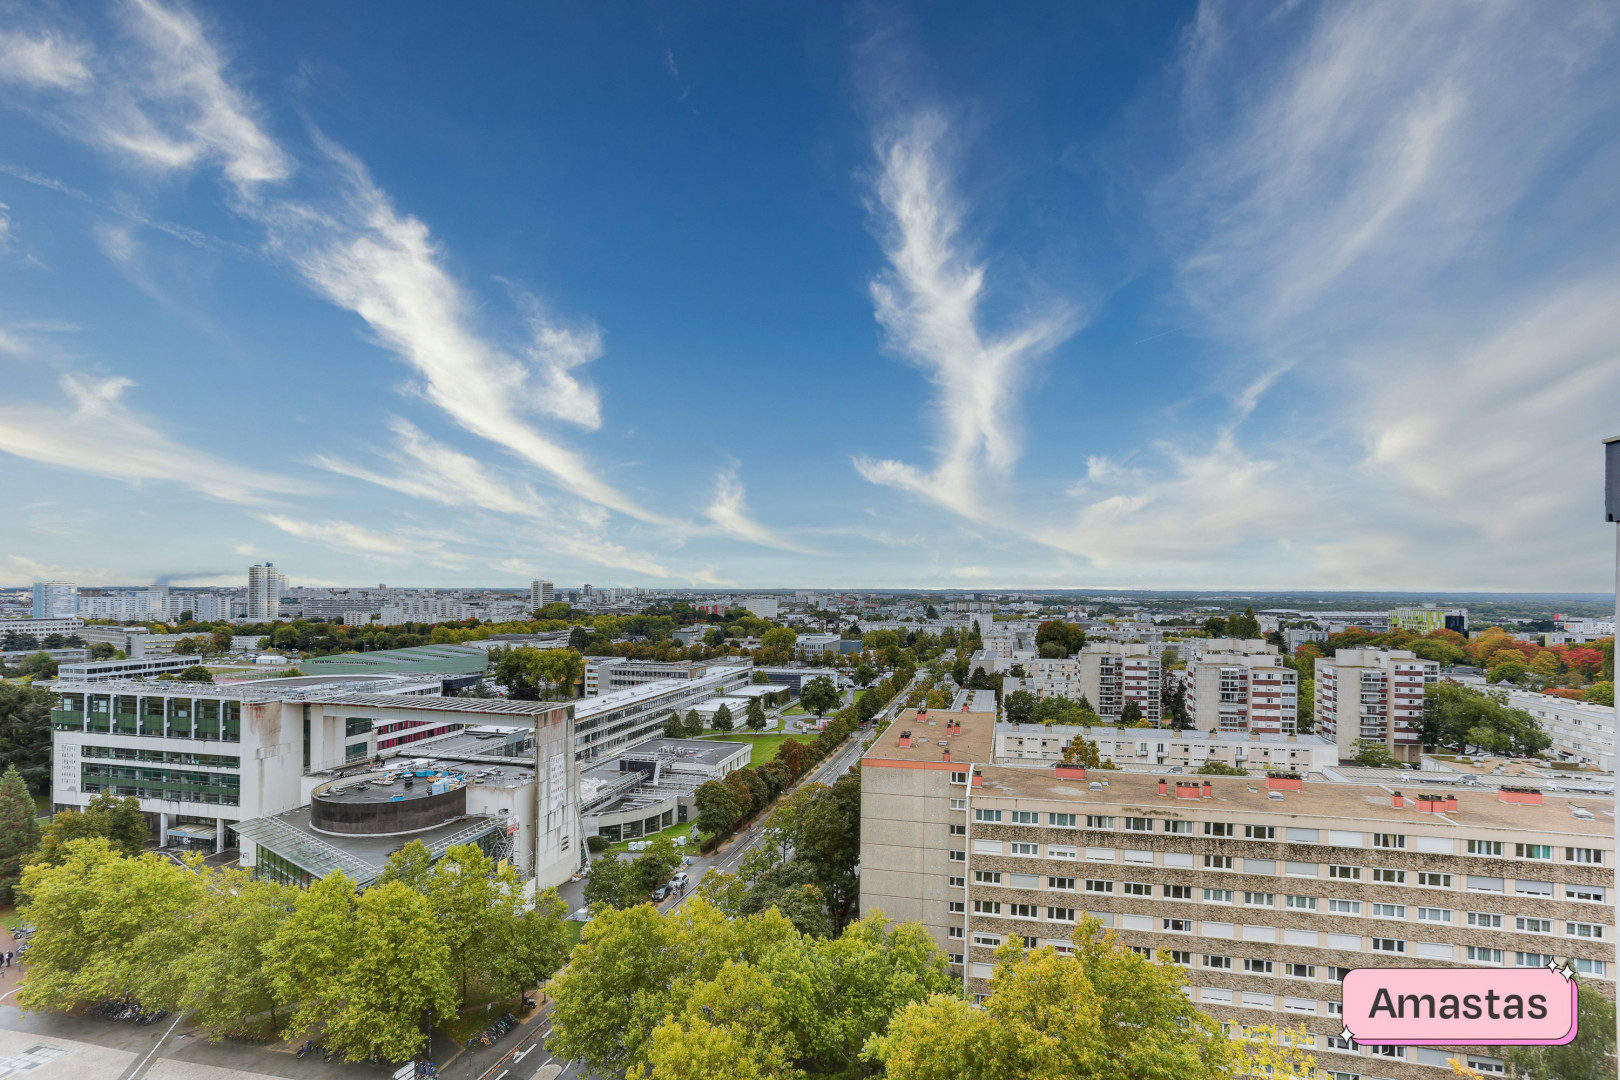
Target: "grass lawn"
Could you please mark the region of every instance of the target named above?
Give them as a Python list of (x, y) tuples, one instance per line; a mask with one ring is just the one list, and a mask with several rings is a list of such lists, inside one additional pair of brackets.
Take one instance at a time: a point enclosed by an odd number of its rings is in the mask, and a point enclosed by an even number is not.
[[(676, 823), (656, 833), (634, 839), (639, 842), (655, 839), (659, 836), (667, 836), (673, 839), (679, 836), (689, 835), (689, 831), (693, 823), (689, 821)], [(629, 853), (628, 841), (620, 841), (609, 846), (607, 853)], [(690, 841), (685, 848), (677, 846), (677, 851), (683, 853), (696, 853), (696, 844)]]
[(781, 711), (782, 715), (795, 716), (809, 715), (807, 711), (798, 705), (794, 705)]
[(853, 691), (852, 703), (857, 703), (860, 699), (867, 691), (865, 688), (858, 688)]
[(757, 767), (771, 760), (775, 755), (779, 746), (789, 738), (798, 738), (806, 740), (815, 736), (777, 733), (755, 734), (735, 731), (706, 734), (704, 738), (712, 738), (722, 741), (745, 741), (750, 743), (752, 747), (750, 765)]

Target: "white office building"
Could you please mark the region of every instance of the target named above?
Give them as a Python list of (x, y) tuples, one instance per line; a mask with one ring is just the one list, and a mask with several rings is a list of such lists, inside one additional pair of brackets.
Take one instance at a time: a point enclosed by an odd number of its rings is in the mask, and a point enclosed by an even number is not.
[(282, 593), (286, 590), (286, 577), (269, 562), (261, 565), (249, 566), (248, 574), (247, 619), (253, 622), (267, 622), (279, 619)]
[(529, 605), (531, 609), (537, 609), (545, 605), (555, 602), (555, 591), (552, 581), (535, 580), (531, 582), (529, 597)]
[(78, 614), (78, 591), (76, 583), (63, 581), (36, 581), (33, 586), (32, 616), (36, 619), (71, 618)]

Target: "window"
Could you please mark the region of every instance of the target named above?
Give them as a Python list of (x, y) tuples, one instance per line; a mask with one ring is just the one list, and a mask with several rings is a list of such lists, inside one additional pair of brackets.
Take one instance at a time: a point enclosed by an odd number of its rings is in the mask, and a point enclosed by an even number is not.
[(1373, 917), (1394, 918), (1406, 918), (1406, 912), (1405, 905), (1400, 905), (1384, 903), (1372, 903), (1371, 908), (1371, 913)]
[(1551, 845), (1533, 844), (1515, 844), (1515, 857), (1532, 860), (1551, 860), (1553, 856), (1553, 849)]
[(1532, 933), (1552, 933), (1552, 921), (1548, 919), (1520, 916), (1515, 919), (1516, 930)]
[(1503, 916), (1497, 913), (1477, 912), (1468, 912), (1467, 917), (1467, 925), (1488, 928), (1501, 928), (1503, 924)]
[(967, 829), (966, 825), (953, 823), (949, 825), (949, 834), (953, 836), (965, 836)]
[(1183, 885), (1164, 885), (1164, 898), (1169, 899), (1188, 900), (1192, 900), (1192, 887)]
[(1209, 889), (1207, 888), (1203, 890), (1203, 897), (1206, 902), (1223, 903), (1233, 903), (1233, 890), (1225, 889)]
[(1482, 947), (1468, 946), (1466, 952), (1466, 958), (1471, 962), (1494, 964), (1499, 965), (1503, 963), (1503, 950)]
[(1209, 968), (1227, 970), (1232, 969), (1232, 958), (1227, 956), (1219, 956), (1205, 955), (1202, 962), (1204, 967)]
[(1218, 837), (1233, 837), (1235, 833), (1235, 827), (1233, 823), (1217, 822), (1204, 822), (1204, 835)]
[(1204, 855), (1203, 864), (1206, 869), (1233, 870), (1233, 857), (1228, 855)]
[(1038, 825), (1040, 819), (1039, 814), (1032, 811), (1011, 811), (1011, 822), (1017, 824)]
[[(964, 785), (968, 784), (968, 774), (964, 771), (953, 771), (950, 775), (950, 783)], [(953, 800), (953, 802), (960, 801), (966, 800)]]
[(1114, 818), (1110, 816), (1086, 815), (1086, 828), (1090, 829), (1107, 830), (1112, 830), (1114, 827)]
[(1604, 938), (1604, 926), (1597, 924), (1570, 922), (1566, 924), (1566, 936), (1585, 938), (1600, 939)]
[[(1021, 939), (1025, 947), (1029, 949), (1036, 949), (1039, 945), (1038, 938), (1033, 936), (1022, 936)], [(1058, 946), (1056, 950), (1061, 953), (1067, 953), (1072, 952), (1072, 946), (1066, 948), (1062, 946)]]
[(967, 800), (963, 799), (953, 798), (950, 801), (950, 809), (953, 811), (965, 811), (967, 808)]
[(1404, 850), (1406, 846), (1406, 836), (1402, 834), (1373, 834), (1373, 847), (1397, 850)]
[(371, 718), (346, 718), (346, 738), (372, 731), (373, 724)]
[(1580, 973), (1602, 976), (1606, 971), (1606, 965), (1605, 961), (1580, 958), (1575, 958), (1571, 962), (1576, 971)]
[(1003, 940), (1001, 935), (988, 933), (976, 932), (973, 938), (974, 945), (989, 947), (999, 947)]
[(1544, 967), (1555, 959), (1549, 954), (1543, 954), (1536, 952), (1515, 952), (1516, 965), (1522, 967)]
[(1275, 840), (1275, 826), (1245, 825), (1244, 830), (1245, 839), (1262, 840)]
[(1113, 892), (1113, 881), (1104, 879), (1087, 879), (1085, 882), (1085, 891), (1095, 893), (1103, 893), (1105, 894)]
[(1406, 1050), (1405, 1046), (1385, 1045), (1374, 1045), (1369, 1047), (1372, 1055), (1404, 1060), (1406, 1056)]
[(1371, 938), (1371, 945), (1372, 951), (1378, 951), (1404, 954), (1406, 950), (1406, 942), (1402, 940), (1381, 938)]
[(1047, 907), (1047, 919), (1050, 921), (1067, 922), (1071, 922), (1075, 921), (1075, 909), (1066, 907)]
[(1037, 905), (1014, 903), (1009, 906), (1009, 913), (1012, 918), (1020, 918), (1035, 919), (1039, 917)]
[(1603, 902), (1605, 898), (1605, 892), (1602, 886), (1582, 885), (1572, 885), (1565, 886), (1566, 898), (1571, 900)]
[(1164, 833), (1169, 834), (1190, 835), (1193, 831), (1193, 822), (1182, 820), (1170, 820), (1168, 819), (1164, 821)]
[(1074, 891), (1076, 887), (1076, 880), (1074, 877), (1058, 876), (1052, 876), (1047, 879), (1048, 885), (1048, 889), (1062, 891)]
[(1289, 962), (1284, 964), (1284, 974), (1293, 977), (1315, 979), (1315, 966), (1306, 964)]
[(956, 914), (966, 913), (965, 903), (961, 901), (948, 901), (948, 912)]
[(1337, 1035), (1327, 1036), (1327, 1045), (1329, 1049), (1350, 1050), (1354, 1051), (1357, 1047), (1353, 1041)]
[(966, 854), (965, 850), (950, 850), (948, 853), (949, 857), (949, 861), (966, 862)]
[(1033, 843), (1013, 842), (1010, 846), (1010, 854), (1014, 855), (1031, 856), (1038, 856), (1038, 845)]
[(1273, 907), (1275, 903), (1275, 894), (1264, 892), (1244, 892), (1244, 905), (1251, 906)]
[(1452, 920), (1452, 912), (1448, 909), (1425, 907), (1417, 907), (1417, 920), (1449, 924)]
[(1417, 884), (1420, 886), (1446, 888), (1452, 888), (1452, 875), (1443, 873), (1427, 872), (1418, 872)]
[(1314, 897), (1297, 895), (1287, 895), (1285, 906), (1290, 909), (1316, 911), (1318, 906), (1318, 899)]
[(1603, 863), (1603, 854), (1600, 849), (1567, 847), (1566, 852), (1566, 861), (1571, 862), (1599, 865)]
[(1153, 955), (1153, 951), (1150, 947), (1144, 946), (1132, 945), (1128, 947), (1131, 952), (1138, 954), (1151, 959)]
[(948, 954), (949, 963), (956, 966), (960, 966), (964, 963), (964, 958), (962, 954)]
[(1063, 845), (1049, 845), (1047, 851), (1048, 857), (1058, 859), (1076, 859), (1079, 853), (1075, 847)]
[(1124, 831), (1152, 832), (1152, 819), (1148, 818), (1132, 817), (1124, 817)]
[(978, 914), (1001, 915), (1001, 903), (993, 901), (974, 900), (974, 912)]
[[(1325, 969), (1328, 979), (1335, 981), (1342, 982), (1348, 973), (1354, 969), (1334, 966), (1330, 966)], [(1339, 1014), (1330, 1009), (1330, 1013)]]
[(997, 871), (985, 871), (974, 871), (973, 875), (975, 883), (988, 884), (1001, 884), (1001, 872)]
[(948, 886), (953, 887), (965, 887), (966, 883), (965, 878), (958, 876), (950, 876), (948, 879)]
[(1372, 873), (1373, 880), (1384, 883), (1405, 884), (1407, 871), (1383, 868), (1375, 868)]
[(1269, 974), (1273, 974), (1273, 962), (1269, 960), (1246, 958), (1244, 962), (1244, 970), (1252, 973)]
[(1192, 921), (1187, 919), (1173, 919), (1167, 918), (1162, 920), (1162, 929), (1167, 932), (1192, 933)]
[(958, 926), (951, 926), (947, 928), (948, 937), (961, 939), (964, 935), (964, 931), (962, 927)]
[(1361, 914), (1361, 902), (1357, 901), (1337, 899), (1329, 899), (1328, 908), (1329, 912), (1357, 915)]
[(1134, 896), (1151, 897), (1152, 893), (1152, 885), (1148, 883), (1133, 882), (1127, 881), (1122, 883), (1122, 890), (1124, 894)]
[(1048, 816), (1048, 824), (1053, 827), (1066, 828), (1072, 828), (1076, 827), (1077, 815), (1072, 813), (1050, 813)]
[(1348, 880), (1360, 880), (1361, 872), (1360, 867), (1337, 865), (1329, 865), (1329, 878)]
[(1326, 1011), (1329, 1016), (1343, 1016), (1343, 1007), (1342, 1002), (1330, 1001), (1325, 1001)]
[(1503, 854), (1503, 843), (1499, 841), (1475, 840), (1467, 840), (1466, 849), (1468, 854), (1499, 857)]
[(1191, 955), (1189, 951), (1179, 950), (1167, 950), (1172, 962), (1180, 965), (1187, 966), (1191, 966)]
[(991, 823), (1000, 823), (1002, 820), (1003, 812), (998, 809), (989, 809), (979, 808), (974, 810), (974, 820), (978, 822)]

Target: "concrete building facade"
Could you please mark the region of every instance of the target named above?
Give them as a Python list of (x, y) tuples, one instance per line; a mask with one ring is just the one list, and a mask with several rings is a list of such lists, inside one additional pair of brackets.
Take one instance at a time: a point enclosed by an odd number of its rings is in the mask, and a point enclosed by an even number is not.
[(1396, 759), (1416, 764), (1421, 754), (1420, 726), (1426, 685), (1439, 681), (1439, 664), (1419, 658), (1408, 650), (1340, 649), (1334, 657), (1318, 657), (1315, 662), (1315, 731), (1336, 741), (1345, 757), (1354, 756), (1361, 739), (1381, 741)]
[(1099, 642), (1087, 644), (1079, 654), (1079, 683), (1081, 691), (1103, 719), (1118, 719), (1127, 701), (1134, 701), (1140, 709), (1144, 720), (1152, 724), (1160, 722), (1163, 669), (1160, 658), (1147, 643)]
[(1266, 651), (1226, 652), (1202, 651), (1187, 664), (1183, 674), (1189, 718), (1199, 730), (1226, 733), (1251, 732), (1258, 735), (1292, 735), (1297, 732), (1298, 674), (1284, 664), (1274, 648), (1267, 644)]
[(1615, 766), (1614, 746), (1615, 712), (1614, 707), (1521, 690), (1508, 690), (1507, 703), (1512, 707), (1525, 710), (1538, 721), (1552, 740), (1552, 753), (1557, 761), (1593, 767), (1604, 773), (1613, 773)]
[(75, 617), (78, 613), (78, 591), (76, 583), (63, 581), (38, 581), (33, 584), (32, 615), (33, 619), (66, 619)]
[(247, 619), (253, 622), (267, 622), (280, 618), (281, 594), (285, 591), (286, 579), (271, 563), (251, 565), (248, 570)]

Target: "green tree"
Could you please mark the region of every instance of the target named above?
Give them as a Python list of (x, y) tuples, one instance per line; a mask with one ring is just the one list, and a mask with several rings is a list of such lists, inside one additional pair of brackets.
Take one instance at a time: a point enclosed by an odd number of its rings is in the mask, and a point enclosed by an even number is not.
[(1097, 744), (1078, 734), (1063, 748), (1060, 761), (1062, 765), (1089, 768), (1099, 768), (1102, 764)]
[(434, 862), (430, 851), (420, 839), (413, 839), (390, 855), (377, 879), (378, 883), (397, 880), (418, 892), (427, 893), (432, 878)]
[(695, 738), (703, 734), (703, 726), (701, 718), (696, 709), (691, 709), (686, 716), (684, 729), (686, 737)]
[(427, 899), (398, 881), (375, 885), (358, 895), (352, 920), (353, 955), (338, 983), (340, 1006), (327, 1017), (323, 1043), (351, 1058), (397, 1061), (414, 1056), (426, 1042), (425, 1022), (428, 1015), (452, 1015), (458, 1004), (445, 926), (436, 919)]
[(52, 733), (50, 713), (55, 695), (43, 688), (0, 681), (0, 764), (16, 767), (31, 791), (41, 794), (49, 791)]
[(1586, 688), (1583, 694), (1584, 700), (1602, 705), (1614, 706), (1614, 684), (1612, 680), (1595, 682)]
[(126, 857), (105, 837), (88, 837), (67, 843), (59, 864), (35, 863), (25, 869), (18, 890), (24, 899), (19, 914), (36, 929), (29, 943), (29, 975), (18, 991), (17, 1002), (30, 1011), (63, 1010), (82, 1004), (132, 994), (146, 1007), (178, 1007), (178, 994), (166, 993), (190, 956), (192, 914), (199, 897), (201, 877), (155, 854)]
[(780, 991), (767, 974), (750, 965), (726, 961), (711, 982), (700, 985), (684, 1003), (684, 1011), (663, 1021), (652, 1033), (648, 1054), (653, 1080), (789, 1080), (800, 1075), (789, 1061), (795, 1045), (785, 1021), (788, 1010)]
[(18, 665), (18, 670), (21, 675), (30, 679), (43, 681), (56, 678), (58, 671), (58, 662), (46, 652), (42, 651), (31, 656), (23, 658)]
[(1251, 605), (1247, 607), (1241, 615), (1231, 617), (1227, 622), (1226, 631), (1226, 636), (1242, 639), (1258, 639), (1262, 637), (1259, 622)]
[(1206, 637), (1215, 638), (1227, 636), (1228, 622), (1226, 618), (1219, 616), (1211, 616), (1202, 623), (1201, 628)]
[(497, 867), (496, 861), (472, 843), (450, 847), (433, 866), (423, 892), (448, 948), (448, 967), (459, 988), (459, 998), (466, 1000), (471, 981), (486, 975), (495, 966), (493, 950), (501, 944), (504, 921), (514, 917), (516, 902), (523, 888), (512, 866)]
[(1301, 673), (1297, 681), (1297, 702), (1296, 707), (1297, 729), (1300, 734), (1311, 734), (1314, 729), (1314, 679)]
[(179, 681), (197, 683), (210, 683), (214, 681), (213, 674), (203, 665), (192, 665), (179, 673), (177, 677)]
[(718, 836), (726, 836), (743, 815), (744, 811), (729, 788), (724, 782), (711, 780), (700, 785), (693, 795), (698, 812), (697, 823), (702, 832)]
[(766, 713), (759, 697), (751, 697), (746, 708), (745, 721), (747, 728), (756, 732), (765, 730), (767, 722)]
[(39, 844), (41, 835), (33, 800), (16, 765), (8, 765), (0, 779), (0, 906), (14, 903), (14, 891), (21, 879), (24, 863), (30, 859)]
[(512, 907), (503, 913), (503, 919), (497, 930), (497, 940), (489, 948), (494, 963), (485, 974), (490, 991), (500, 997), (514, 997), (529, 987), (539, 985), (552, 976), (566, 961), (573, 943), (567, 916), (570, 911), (555, 889), (548, 889), (526, 907), (516, 897)]
[(672, 839), (660, 834), (650, 842), (633, 866), (633, 875), (637, 890), (637, 899), (645, 898), (661, 885), (667, 882), (681, 860)]
[(148, 836), (147, 825), (136, 798), (128, 796), (120, 798), (104, 791), (94, 796), (84, 811), (59, 811), (43, 831), (39, 847), (40, 861), (59, 866), (66, 858), (68, 846), (75, 840), (96, 837), (107, 839), (120, 854), (132, 857), (141, 854)]
[(1037, 702), (1034, 694), (1026, 690), (1017, 690), (1006, 696), (1003, 702), (1003, 711), (1005, 722), (1019, 724), (1032, 722), (1034, 718), (1034, 710)]
[(857, 687), (868, 687), (877, 677), (877, 672), (870, 664), (863, 660), (857, 664), (852, 673), (852, 679)]
[(1143, 714), (1140, 705), (1133, 699), (1125, 702), (1122, 707), (1120, 722), (1120, 727), (1137, 727), (1144, 726)]
[(1356, 753), (1347, 763), (1358, 767), (1377, 768), (1394, 768), (1398, 764), (1384, 742), (1374, 739), (1360, 739)]
[(1614, 1004), (1592, 987), (1582, 985), (1579, 990), (1578, 1033), (1573, 1042), (1560, 1046), (1523, 1046), (1497, 1049), (1494, 1053), (1506, 1059), (1510, 1068), (1520, 1076), (1561, 1080), (1612, 1080), (1615, 1074), (1614, 1061), (1616, 1024)]
[(712, 728), (717, 731), (726, 732), (732, 731), (734, 726), (733, 718), (728, 705), (721, 703), (711, 722)]
[(773, 627), (764, 632), (761, 636), (761, 643), (764, 648), (791, 653), (795, 646), (798, 634), (790, 627)]
[(583, 897), (587, 905), (593, 908), (600, 906), (616, 909), (633, 906), (645, 899), (646, 894), (640, 891), (633, 864), (622, 860), (612, 851), (592, 862), (584, 886)]
[(200, 890), (193, 916), (195, 930), (191, 953), (182, 967), (185, 975), (180, 1005), (216, 1038), (245, 1031), (255, 1016), (267, 1013), (272, 1030), (279, 1028), (278, 1006), (285, 1004), (277, 995), (266, 952), (295, 905), (295, 888), (255, 877), (250, 870), (233, 869), (211, 873), (207, 888)]
[[(337, 1014), (345, 1006), (347, 973), (357, 957), (354, 921), (355, 885), (339, 870), (296, 892), (293, 910), (277, 925), (269, 942), (262, 947), (269, 983), (276, 1000), (296, 1004), (282, 1032), (284, 1039), (298, 1038), (314, 1026)], [(378, 884), (380, 889), (412, 891), (398, 880)]]
[(1206, 761), (1196, 772), (1203, 775), (1238, 776), (1247, 776), (1247, 770), (1213, 758)]
[(823, 675), (807, 681), (801, 688), (800, 697), (800, 705), (807, 710), (813, 712), (820, 718), (828, 711), (837, 708), (843, 698), (830, 678)]
[(572, 697), (574, 684), (583, 676), (584, 657), (573, 648), (543, 650), (526, 646), (512, 648), (492, 650), (495, 682), (507, 690), (510, 697), (521, 700), (538, 700), (544, 697)]
[(686, 732), (685, 723), (678, 711), (672, 711), (670, 715), (665, 721), (663, 729), (663, 737), (670, 739), (679, 739), (685, 737)]
[(91, 660), (102, 660), (113, 659), (120, 651), (111, 642), (93, 642), (88, 647), (89, 655)]

